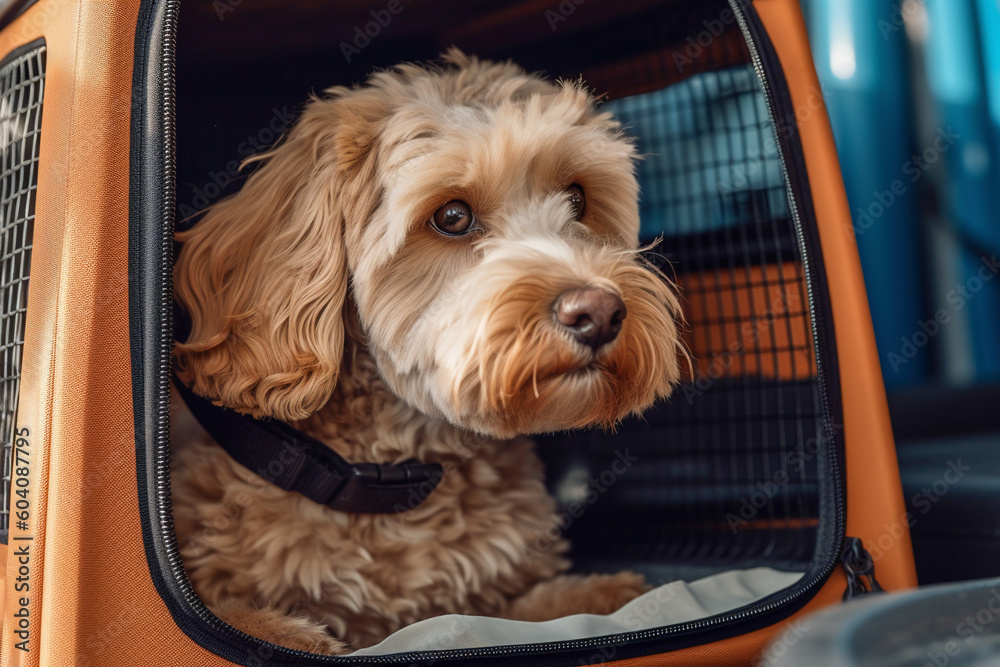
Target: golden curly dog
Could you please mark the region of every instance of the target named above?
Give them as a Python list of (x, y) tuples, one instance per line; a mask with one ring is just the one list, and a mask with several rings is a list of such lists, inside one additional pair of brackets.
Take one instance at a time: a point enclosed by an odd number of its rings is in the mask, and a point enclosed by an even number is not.
[(608, 614), (648, 588), (639, 574), (567, 575), (566, 540), (537, 550), (538, 536), (558, 534), (554, 504), (543, 483), (543, 468), (525, 434), (595, 425), (608, 426), (668, 395), (680, 376), (679, 304), (671, 285), (640, 257), (635, 149), (611, 114), (597, 111), (594, 99), (580, 82), (551, 82), (511, 64), (482, 61), (452, 49), (440, 65), (403, 65), (372, 75), (363, 88), (332, 88), (310, 101), (296, 125), (274, 149), (251, 160), (262, 163), (238, 193), (214, 206), (199, 224), (178, 237), (183, 243), (176, 267), (176, 297), (193, 324), (187, 340), (175, 346), (177, 374), (194, 392), (245, 414), (290, 422), (352, 462), (438, 461), (446, 471), (437, 488), (418, 508), (395, 514), (348, 514), (272, 485), (237, 463), (205, 434), (177, 426), (173, 440), (173, 503), (184, 563), (196, 591), (214, 614), (242, 631), (286, 647), (333, 655), (372, 645), (405, 625), (439, 614), (466, 613), (538, 621), (576, 613)]

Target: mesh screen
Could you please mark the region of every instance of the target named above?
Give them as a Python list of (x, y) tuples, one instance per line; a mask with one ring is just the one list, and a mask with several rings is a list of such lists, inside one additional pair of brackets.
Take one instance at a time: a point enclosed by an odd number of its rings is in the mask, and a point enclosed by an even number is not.
[(2, 293), (0, 304), (0, 433), (3, 448), (2, 481), (2, 505), (0, 509), (0, 530), (5, 538), (9, 525), (11, 471), (11, 450), (16, 421), (34, 221), (45, 58), (45, 45), (39, 45), (28, 50), (13, 54), (0, 64), (0, 217), (0, 286)]
[[(639, 166), (642, 222), (645, 239), (663, 238), (656, 251), (667, 258), (684, 295), (688, 331), (685, 339), (695, 359), (693, 373), (668, 402), (621, 427), (616, 435), (588, 432), (553, 436), (542, 444), (553, 491), (567, 516), (572, 508), (579, 516), (565, 522), (578, 569), (594, 569), (669, 565), (683, 574), (759, 564), (805, 569), (815, 550), (818, 503), (817, 455), (822, 414), (804, 269), (773, 128), (761, 88), (744, 44), (732, 38), (735, 25), (681, 72), (674, 57), (684, 48), (670, 49), (650, 33), (646, 50), (633, 59), (634, 67), (662, 87), (612, 100), (606, 104), (635, 136), (644, 159)], [(649, 90), (634, 74), (629, 87)]]

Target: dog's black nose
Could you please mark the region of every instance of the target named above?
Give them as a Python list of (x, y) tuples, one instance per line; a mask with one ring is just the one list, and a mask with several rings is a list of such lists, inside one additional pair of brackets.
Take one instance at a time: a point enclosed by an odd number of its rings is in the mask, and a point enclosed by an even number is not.
[(602, 346), (614, 340), (622, 328), (622, 323), (627, 313), (626, 306), (620, 297), (612, 292), (596, 287), (582, 287), (566, 291), (555, 301), (554, 308), (556, 319), (582, 343), (592, 348), (595, 352)]

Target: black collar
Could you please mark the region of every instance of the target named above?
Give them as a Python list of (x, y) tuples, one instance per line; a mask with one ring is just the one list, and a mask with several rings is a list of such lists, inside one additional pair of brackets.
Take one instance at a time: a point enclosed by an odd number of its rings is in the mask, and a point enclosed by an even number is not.
[(320, 442), (280, 421), (268, 419), (256, 419), (217, 405), (195, 394), (175, 377), (174, 383), (187, 406), (204, 429), (237, 462), (282, 489), (297, 492), (318, 503), (339, 511), (354, 513), (384, 514), (409, 510), (418, 507), (436, 487), (443, 475), (442, 465), (435, 463), (422, 463), (414, 459), (395, 464), (350, 463)]

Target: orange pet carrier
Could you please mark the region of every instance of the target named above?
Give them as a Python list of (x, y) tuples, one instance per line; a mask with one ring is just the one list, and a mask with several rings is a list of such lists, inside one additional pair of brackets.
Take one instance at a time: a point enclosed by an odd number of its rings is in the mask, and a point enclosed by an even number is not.
[[(2, 338), (3, 530), (2, 666), (425, 664), (488, 665), (735, 665), (752, 663), (768, 641), (785, 632), (793, 643), (799, 616), (872, 587), (851, 557), (871, 553), (878, 581), (889, 590), (915, 586), (915, 574), (892, 437), (861, 273), (837, 158), (798, 3), (793, 0), (608, 0), (275, 2), (144, 0), (5, 2), (0, 28), (0, 179), (2, 186)], [(451, 44), (483, 57), (507, 59), (554, 76), (586, 78), (635, 135), (645, 158), (640, 168), (644, 230), (682, 287), (695, 369), (671, 400), (611, 433), (565, 433), (538, 439), (553, 494), (573, 520), (564, 525), (580, 571), (635, 569), (660, 585), (758, 568), (795, 574), (793, 582), (752, 601), (680, 622), (567, 640), (334, 657), (315, 656), (268, 644), (220, 623), (198, 600), (184, 572), (171, 522), (168, 387), (173, 330), (172, 271), (174, 229), (242, 183), (237, 161), (274, 141), (294, 118), (308, 91), (359, 80), (374, 67), (434, 57)], [(601, 477), (615, 456), (626, 451), (631, 466), (614, 479)], [(604, 490), (581, 514), (571, 509), (596, 484)]]

